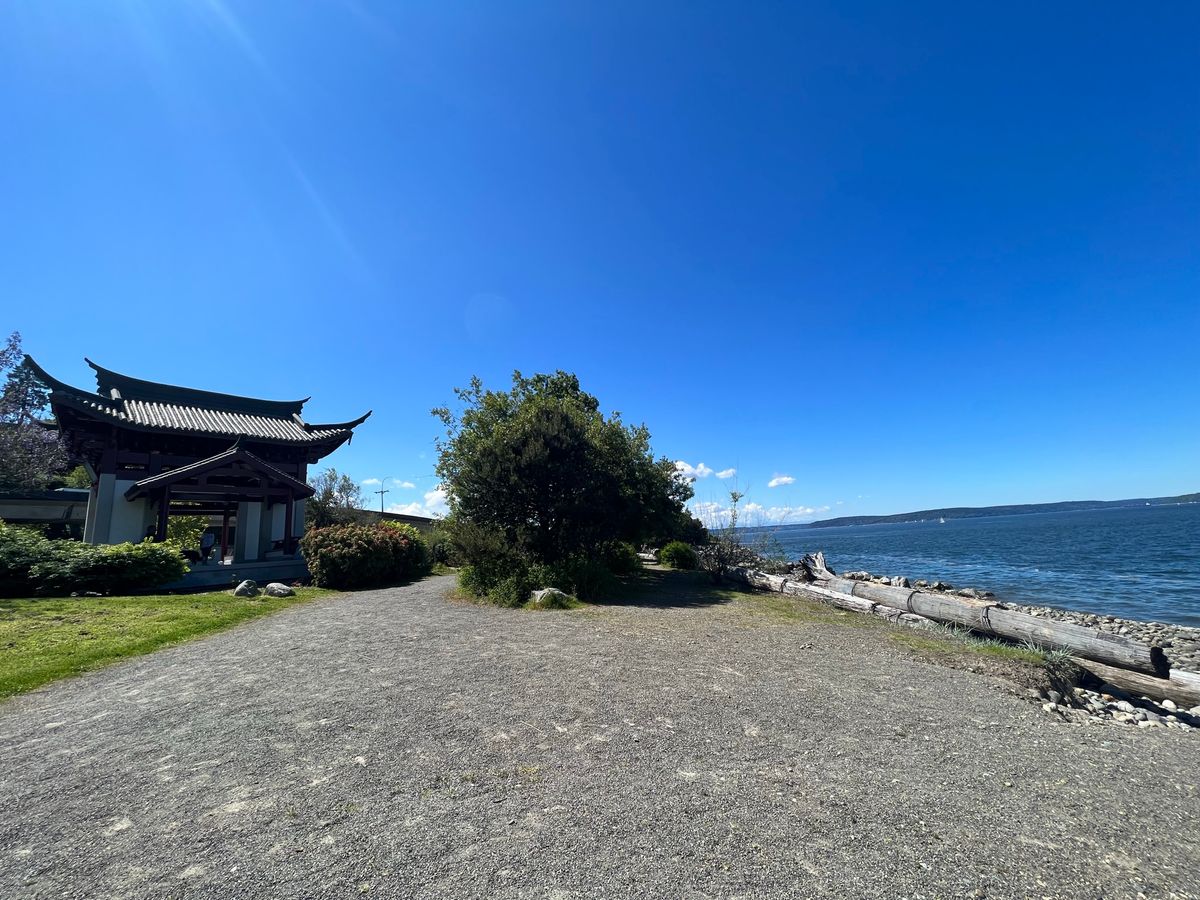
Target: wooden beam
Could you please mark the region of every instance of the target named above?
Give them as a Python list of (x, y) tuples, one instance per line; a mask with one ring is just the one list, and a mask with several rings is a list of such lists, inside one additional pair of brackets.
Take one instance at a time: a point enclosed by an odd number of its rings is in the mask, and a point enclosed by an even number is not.
[(161, 543), (165, 541), (167, 537), (167, 527), (170, 504), (170, 485), (164, 487), (161, 493), (159, 501), (158, 517), (155, 541)]

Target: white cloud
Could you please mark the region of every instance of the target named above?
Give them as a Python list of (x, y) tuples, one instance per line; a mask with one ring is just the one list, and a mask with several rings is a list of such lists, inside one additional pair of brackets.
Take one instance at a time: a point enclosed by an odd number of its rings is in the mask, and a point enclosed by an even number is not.
[(376, 478), (369, 478), (362, 481), (361, 484), (363, 486), (370, 486), (379, 485), (382, 483), (380, 479)]
[(792, 476), (788, 475), (777, 475), (768, 482), (768, 487), (773, 488), (785, 485), (789, 485), (794, 483), (796, 479)]
[(714, 470), (701, 462), (695, 467), (681, 460), (675, 462), (676, 471), (685, 478), (693, 478), (700, 479), (705, 478), (713, 474)]
[[(793, 506), (776, 506), (766, 507), (753, 501), (738, 507), (738, 526), (761, 526), (799, 523), (811, 520), (821, 514), (829, 511), (829, 506), (814, 507), (801, 505)], [(728, 526), (731, 507), (716, 502), (695, 502), (690, 505), (691, 512), (709, 528), (719, 528)]]
[(737, 471), (735, 468), (729, 468), (715, 473), (716, 477), (723, 480), (733, 477)]
[(442, 518), (448, 513), (447, 494), (445, 490), (439, 487), (425, 493), (422, 503), (414, 502), (406, 504), (397, 504), (387, 507), (387, 512), (408, 515), (435, 518)]
[(398, 482), (395, 482), (396, 486), (402, 489), (412, 489), (416, 487), (414, 483), (407, 481), (402, 481)]

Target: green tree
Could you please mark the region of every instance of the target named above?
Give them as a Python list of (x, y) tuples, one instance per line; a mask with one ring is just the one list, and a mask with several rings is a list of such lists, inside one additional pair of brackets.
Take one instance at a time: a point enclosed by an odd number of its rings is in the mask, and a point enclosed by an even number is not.
[(480, 531), (493, 534), (508, 551), (529, 563), (558, 563), (582, 555), (594, 554), (610, 541), (644, 542), (678, 522), (685, 502), (692, 495), (692, 486), (678, 477), (671, 461), (653, 456), (647, 427), (625, 425), (618, 412), (604, 417), (596, 398), (582, 391), (577, 376), (562, 371), (526, 378), (516, 371), (510, 391), (486, 391), (478, 378), (455, 393), (463, 409), (458, 414), (445, 407), (433, 410), (447, 427), (446, 437), (437, 443), (440, 455), (437, 471), (447, 492), (451, 515), (447, 527), (471, 538), (460, 543), (469, 558), (473, 547), (496, 547), (496, 540), (481, 539)]
[(49, 389), (38, 381), (32, 370), (21, 364), (23, 358), (21, 335), (13, 331), (0, 351), (0, 372), (6, 376), (0, 392), (0, 488), (19, 489), (35, 489), (48, 487), (67, 466), (67, 454), (57, 431), (42, 422), (47, 413)]
[(308, 480), (309, 485), (316, 491), (315, 495), (307, 500), (305, 510), (306, 523), (308, 527), (325, 527), (336, 524), (344, 524), (354, 520), (352, 511), (362, 507), (362, 499), (361, 488), (354, 480), (332, 468), (328, 468)]

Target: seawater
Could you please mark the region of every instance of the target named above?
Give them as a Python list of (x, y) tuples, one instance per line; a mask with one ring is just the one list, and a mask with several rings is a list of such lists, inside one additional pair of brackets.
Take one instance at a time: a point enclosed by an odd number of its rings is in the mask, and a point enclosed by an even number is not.
[(767, 534), (791, 560), (821, 549), (835, 571), (861, 570), (991, 590), (1003, 601), (1054, 606), (1137, 619), (1200, 626), (1200, 503), (963, 519), (824, 528), (793, 526), (748, 531)]

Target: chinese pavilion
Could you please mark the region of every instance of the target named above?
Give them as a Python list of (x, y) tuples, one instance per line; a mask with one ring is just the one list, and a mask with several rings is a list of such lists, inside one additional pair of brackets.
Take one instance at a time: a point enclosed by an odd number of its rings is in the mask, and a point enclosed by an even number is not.
[(165, 538), (170, 515), (205, 515), (220, 518), (220, 561), (242, 564), (296, 557), (296, 543), (304, 528), (304, 501), (314, 493), (306, 482), (307, 469), (353, 437), (353, 430), (371, 414), (346, 423), (309, 425), (300, 416), (306, 401), (269, 401), (162, 384), (128, 377), (85, 360), (96, 373), (96, 392), (73, 387), (50, 376), (29, 356), (24, 363), (50, 388), (50, 406), (72, 455), (86, 466), (92, 479), (84, 528), (84, 540), (95, 545)]

